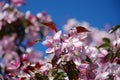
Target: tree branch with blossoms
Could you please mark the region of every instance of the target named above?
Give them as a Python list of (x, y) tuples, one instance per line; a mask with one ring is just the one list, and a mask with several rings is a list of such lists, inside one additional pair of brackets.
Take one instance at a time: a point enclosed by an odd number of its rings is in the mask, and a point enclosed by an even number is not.
[[(18, 8), (19, 7), (24, 4), (25, 6), (25, 2), (22, 0), (8, 0), (8, 3), (3, 2), (5, 1), (0, 2), (0, 80), (120, 80), (120, 25), (115, 25), (109, 32), (105, 31), (100, 31), (96, 29), (90, 27), (83, 24), (80, 24), (73, 19), (69, 19), (67, 23), (64, 25), (65, 31), (65, 32), (57, 30), (57, 28), (55, 24), (46, 12), (44, 11), (36, 15), (32, 15), (29, 10), (25, 13), (20, 12)], [(41, 52), (35, 51), (33, 45), (37, 42), (42, 42), (42, 44), (48, 48), (44, 51), (49, 55), (43, 57)], [(44, 36), (45, 40), (43, 41)]]

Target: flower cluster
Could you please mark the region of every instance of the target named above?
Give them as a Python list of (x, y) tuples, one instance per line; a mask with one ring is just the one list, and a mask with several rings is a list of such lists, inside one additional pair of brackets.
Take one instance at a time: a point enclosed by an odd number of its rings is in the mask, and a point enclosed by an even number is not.
[[(65, 32), (61, 31), (57, 31), (55, 24), (52, 21), (49, 15), (47, 15), (45, 11), (36, 15), (32, 15), (29, 10), (25, 14), (20, 11), (16, 8), (26, 3), (22, 0), (7, 0), (8, 2), (6, 5), (3, 1), (1, 2), (0, 3), (0, 80), (120, 80), (120, 32), (119, 27), (120, 29), (120, 25), (117, 25), (112, 28), (109, 32), (105, 31), (100, 31), (96, 29), (92, 28), (90, 28), (88, 23), (84, 22), (85, 23), (80, 23), (74, 19), (72, 19), (68, 20), (67, 24), (64, 25)], [(33, 46), (36, 42), (41, 41), (44, 36), (46, 36), (46, 39), (41, 43), (48, 48), (46, 50), (47, 56), (42, 57), (42, 53), (37, 51), (35, 51)], [(53, 34), (49, 34), (49, 31), (53, 32), (51, 33)]]
[[(41, 41), (44, 35), (45, 36), (48, 32), (48, 30), (52, 30), (47, 24), (51, 23), (53, 25), (51, 18), (47, 15), (45, 11), (42, 12), (35, 15), (30, 14), (30, 11), (28, 11), (25, 13), (20, 12), (17, 7), (18, 7), (23, 4), (25, 4), (26, 3), (22, 0), (6, 0), (9, 2), (7, 3), (6, 3), (3, 1), (0, 2), (0, 79), (5, 80), (18, 80), (23, 78), (19, 77), (21, 74), (24, 75), (24, 71), (22, 72), (21, 73), (22, 68), (23, 68), (33, 63), (39, 62), (38, 61), (42, 56), (42, 54), (41, 53), (34, 50), (32, 46), (37, 42), (35, 41)], [(30, 80), (27, 78), (26, 78), (26, 79)]]
[[(69, 27), (71, 28), (64, 34), (63, 35), (61, 31), (59, 31), (55, 34), (52, 36), (47, 36), (45, 41), (43, 41), (43, 45), (44, 45), (49, 48), (46, 51), (46, 53), (49, 53), (54, 54), (54, 58), (53, 56), (51, 63), (52, 62), (53, 67), (57, 67), (59, 66), (58, 70), (62, 70), (64, 78), (67, 77), (67, 79), (66, 80), (105, 80), (111, 80), (109, 79), (115, 80), (119, 80), (120, 78), (120, 74), (119, 76), (120, 70), (119, 71), (120, 64), (119, 66), (120, 44), (119, 46), (120, 41), (119, 30), (117, 30), (120, 26), (118, 25), (116, 25), (108, 34), (107, 32), (101, 32), (101, 34), (103, 37), (102, 38), (100, 37), (103, 41), (99, 42), (94, 39), (92, 34), (94, 33), (94, 38), (99, 36), (95, 36), (98, 32), (99, 31), (92, 30), (90, 31), (87, 29), (78, 25), (78, 26)], [(102, 34), (106, 34), (106, 35), (103, 35)], [(110, 35), (109, 36), (105, 36), (107, 35)], [(89, 40), (92, 39), (91, 41)], [(63, 78), (62, 76), (61, 78)], [(114, 33), (116, 34), (113, 34)], [(58, 72), (59, 74), (59, 71)]]

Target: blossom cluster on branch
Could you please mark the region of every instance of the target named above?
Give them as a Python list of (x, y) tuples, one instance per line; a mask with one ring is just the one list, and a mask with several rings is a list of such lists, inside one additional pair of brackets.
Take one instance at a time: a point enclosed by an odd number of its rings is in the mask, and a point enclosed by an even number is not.
[[(68, 20), (68, 21), (64, 26), (65, 32), (61, 31), (62, 30), (58, 31), (54, 23), (51, 19), (49, 15), (47, 15), (44, 11), (36, 15), (32, 15), (29, 10), (25, 14), (19, 11), (18, 6), (20, 6), (26, 3), (22, 0), (6, 0), (9, 2), (7, 3), (3, 2), (5, 1), (0, 2), (0, 80), (120, 80), (120, 29), (119, 31), (120, 25), (117, 25), (112, 28), (109, 32), (105, 31), (100, 31), (96, 29), (92, 28), (91, 29), (87, 23), (85, 23), (81, 24), (73, 19)], [(37, 41), (42, 41), (43, 45), (47, 47), (45, 51), (48, 55), (43, 58), (41, 57), (42, 53), (35, 51), (33, 46)], [(43, 42), (42, 39), (44, 37), (46, 38)], [(50, 35), (49, 32), (53, 32)]]

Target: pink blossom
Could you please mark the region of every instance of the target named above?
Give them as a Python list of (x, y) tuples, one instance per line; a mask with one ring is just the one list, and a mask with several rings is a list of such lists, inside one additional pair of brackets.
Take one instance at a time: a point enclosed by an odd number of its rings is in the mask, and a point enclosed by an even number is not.
[[(15, 49), (16, 47), (14, 42), (16, 35), (14, 33), (11, 37), (7, 36), (4, 36), (2, 40), (0, 40), (0, 50), (1, 54), (0, 52), (1, 56), (5, 54), (6, 53), (8, 52), (6, 51), (11, 51)], [(10, 45), (11, 45), (11, 47), (7, 47)]]
[(105, 58), (105, 56), (107, 56), (109, 54), (107, 50), (101, 48), (99, 53), (98, 53), (96, 57), (97, 61), (102, 67), (108, 64), (110, 60), (110, 58), (108, 57)]
[(45, 71), (52, 69), (52, 64), (48, 63), (45, 64), (41, 67), (39, 71), (40, 71), (40, 73), (44, 74)]
[[(102, 43), (102, 39), (105, 37), (112, 39), (113, 37), (113, 35), (108, 33), (109, 32), (104, 31), (100, 31), (96, 29), (91, 29), (91, 33), (90, 34), (92, 38), (94, 44), (98, 44)], [(99, 35), (99, 39), (98, 37)]]
[(98, 54), (98, 58), (99, 57), (103, 58), (104, 57), (108, 54), (107, 50), (103, 49), (100, 49), (100, 53)]
[(51, 36), (47, 36), (45, 41), (42, 42), (42, 44), (49, 48), (50, 46), (51, 48), (53, 44), (52, 43), (52, 37)]
[[(62, 33), (63, 32), (59, 31), (56, 33), (51, 37), (47, 37), (46, 40), (41, 43), (49, 48), (45, 51), (48, 53), (52, 53), (56, 51), (55, 50), (59, 49), (59, 48), (58, 44), (59, 45), (60, 38), (61, 40), (60, 36)], [(52, 47), (51, 48), (51, 46), (52, 46)]]
[(22, 59), (27, 61), (31, 63), (33, 63), (38, 62), (41, 57), (42, 57), (42, 53), (37, 51), (33, 51), (35, 50), (32, 48), (27, 48), (26, 50), (26, 54), (24, 54), (22, 55)]
[(36, 43), (35, 42), (37, 39), (38, 33), (37, 35), (38, 28), (37, 28), (34, 26), (28, 26), (30, 27), (26, 28), (25, 33), (26, 31), (27, 44), (28, 46), (32, 46)]
[(48, 15), (47, 14), (45, 11), (41, 11), (43, 12), (39, 13), (36, 15), (40, 22), (47, 22), (45, 21), (50, 22), (52, 21), (52, 20), (50, 16)]
[(119, 50), (120, 48), (120, 38), (117, 38), (117, 39), (113, 41), (112, 45), (114, 49), (115, 52)]
[(76, 47), (80, 47), (84, 46), (84, 43), (78, 39), (76, 38), (69, 37), (68, 39), (64, 40), (63, 45), (63, 47), (72, 47), (72, 46)]
[(11, 0), (12, 5), (17, 6), (22, 6), (20, 5), (24, 4), (26, 3), (22, 0)]
[(18, 68), (20, 65), (20, 61), (19, 57), (16, 52), (8, 52), (8, 54), (7, 52), (3, 58), (3, 62), (5, 66), (5, 68), (6, 66), (8, 70), (14, 70), (18, 69)]
[(27, 61), (27, 54), (23, 54), (21, 58), (22, 58), (22, 61)]
[(94, 79), (98, 80), (99, 79), (104, 80), (108, 78), (109, 73), (108, 72), (105, 72), (97, 74), (96, 78)]
[(36, 21), (36, 20), (35, 16), (30, 13), (30, 11), (27, 11), (25, 15), (25, 18), (31, 22), (32, 22), (32, 23)]

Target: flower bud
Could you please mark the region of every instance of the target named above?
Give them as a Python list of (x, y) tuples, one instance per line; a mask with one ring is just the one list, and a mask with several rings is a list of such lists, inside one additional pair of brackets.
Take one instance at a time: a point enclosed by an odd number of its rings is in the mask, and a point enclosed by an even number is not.
[(6, 74), (10, 77), (13, 77), (13, 74), (11, 73)]
[(22, 61), (27, 61), (27, 54), (23, 54), (22, 57)]

